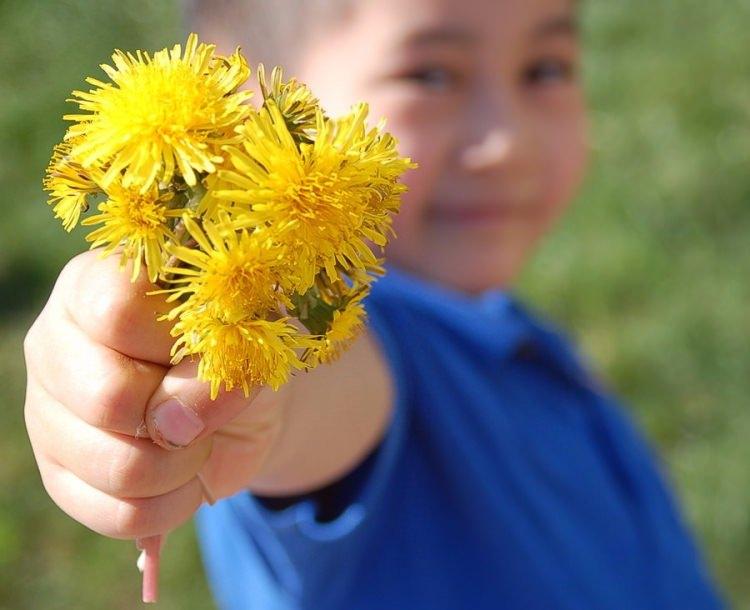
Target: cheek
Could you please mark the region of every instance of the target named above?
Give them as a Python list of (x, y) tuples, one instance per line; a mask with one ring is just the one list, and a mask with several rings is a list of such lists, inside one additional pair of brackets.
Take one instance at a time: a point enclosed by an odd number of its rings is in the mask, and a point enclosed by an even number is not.
[(544, 160), (542, 164), (543, 196), (547, 222), (553, 222), (561, 215), (575, 196), (583, 181), (588, 164), (588, 129), (584, 117), (549, 132), (548, 139), (546, 143)]
[(373, 118), (380, 116), (389, 117), (385, 128), (397, 138), (399, 154), (409, 157), (418, 164), (418, 168), (406, 172), (401, 180), (407, 185), (408, 191), (404, 194), (400, 211), (394, 218), (394, 228), (400, 237), (399, 244), (403, 245), (407, 242), (414, 243), (418, 242), (423, 217), (437, 182), (444, 169), (445, 159), (444, 155), (446, 135), (434, 129), (434, 124), (429, 127), (411, 118), (407, 113), (381, 106), (374, 107)]

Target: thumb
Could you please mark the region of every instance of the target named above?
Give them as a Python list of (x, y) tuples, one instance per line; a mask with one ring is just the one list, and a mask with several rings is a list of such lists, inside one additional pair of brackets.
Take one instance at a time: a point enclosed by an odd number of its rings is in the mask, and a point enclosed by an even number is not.
[(158, 444), (166, 449), (176, 449), (186, 447), (211, 434), (234, 418), (249, 405), (262, 388), (253, 388), (248, 398), (240, 388), (229, 391), (221, 391), (215, 400), (210, 400), (210, 384), (199, 380), (197, 376), (198, 362), (194, 359), (184, 359), (179, 363), (170, 369), (148, 403), (145, 414), (145, 423), (150, 437)]

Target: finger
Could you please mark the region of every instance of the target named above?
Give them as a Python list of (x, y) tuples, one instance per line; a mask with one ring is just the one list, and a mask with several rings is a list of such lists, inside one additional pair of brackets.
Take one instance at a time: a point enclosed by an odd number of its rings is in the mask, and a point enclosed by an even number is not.
[(144, 549), (143, 541), (144, 543), (150, 540), (157, 539), (159, 540), (159, 552), (163, 549), (167, 538), (170, 532), (165, 532), (165, 533), (157, 535), (153, 537), (144, 539), (138, 538), (135, 539), (135, 545), (138, 551), (143, 551)]
[(101, 250), (94, 250), (77, 256), (66, 265), (53, 292), (53, 297), (77, 325), (93, 340), (134, 359), (147, 361), (167, 366), (170, 362), (170, 351), (174, 340), (170, 335), (171, 323), (157, 321), (157, 316), (168, 312), (171, 308), (162, 295), (150, 295), (146, 293), (159, 288), (149, 282), (144, 272), (137, 281), (131, 284), (129, 269), (133, 262), (128, 263), (124, 271), (120, 269), (119, 258), (117, 254), (101, 259)]
[(182, 486), (166, 494), (148, 498), (115, 498), (91, 486), (66, 469), (47, 457), (41, 456), (40, 468), (44, 487), (54, 502), (67, 514), (93, 531), (112, 538), (123, 539), (133, 539), (156, 535), (175, 529), (190, 519), (202, 502), (202, 492), (197, 478), (193, 478)]
[(265, 464), (282, 431), (283, 419), (279, 417), (259, 422), (257, 410), (263, 398), (262, 392), (247, 409), (212, 435), (212, 453), (200, 473), (206, 488), (206, 501), (210, 504), (212, 500), (230, 496), (248, 487)]
[[(155, 442), (168, 449), (185, 447), (206, 437), (248, 408), (261, 389), (254, 388), (246, 398), (242, 390), (221, 391), (215, 400), (210, 400), (210, 385), (197, 379), (197, 360), (185, 359), (169, 371), (149, 402), (146, 411), (146, 422), (149, 433)], [(258, 414), (259, 418), (266, 416), (267, 409), (260, 408)]]
[(211, 449), (211, 439), (198, 443), (179, 453), (166, 451), (148, 439), (140, 439), (125, 435), (104, 431), (89, 425), (69, 412), (65, 407), (44, 393), (38, 385), (29, 388), (29, 406), (26, 418), (29, 437), (38, 450), (91, 486), (110, 496), (125, 498), (143, 498), (159, 496), (181, 487), (193, 478), (207, 460)]
[(28, 332), (25, 344), (28, 374), (50, 395), (63, 404), (79, 418), (91, 425), (109, 431), (134, 436), (144, 418), (146, 405), (168, 369), (160, 365), (133, 359), (93, 340), (68, 318), (56, 318), (51, 311), (41, 314)]

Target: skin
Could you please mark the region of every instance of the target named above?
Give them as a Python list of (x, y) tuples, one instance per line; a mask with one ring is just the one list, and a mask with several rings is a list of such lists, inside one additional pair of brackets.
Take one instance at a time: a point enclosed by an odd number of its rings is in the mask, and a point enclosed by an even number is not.
[[(207, 385), (195, 380), (195, 363), (186, 361), (169, 367), (170, 329), (153, 315), (170, 308), (161, 298), (144, 294), (151, 288), (145, 278), (132, 285), (113, 258), (102, 260), (92, 251), (74, 258), (62, 271), (47, 303), (29, 331), (24, 344), (28, 376), (25, 412), (27, 430), (45, 489), (63, 511), (93, 530), (115, 538), (137, 539), (165, 533), (188, 520), (205, 499), (198, 474), (217, 499), (245, 489), (264, 495), (298, 494), (318, 488), (349, 473), (380, 442), (392, 415), (393, 383), (376, 339), (366, 331), (338, 361), (295, 378), (278, 392), (259, 387), (248, 399), (239, 392), (223, 393), (211, 403)], [(579, 187), (586, 164), (586, 124), (583, 95), (576, 75), (579, 51), (569, 0), (411, 0), (408, 12), (398, 0), (364, 0), (342, 21), (319, 29), (305, 49), (297, 76), (309, 85), (332, 114), (343, 112), (358, 99), (369, 100), (373, 117), (388, 116), (388, 129), (400, 139), (400, 151), (421, 165), (405, 177), (410, 189), (396, 223), (398, 238), (388, 246), (388, 261), (423, 277), (467, 293), (510, 285), (542, 236), (553, 226)], [(155, 407), (174, 396), (205, 426), (195, 440), (179, 448), (168, 443), (154, 422)], [(239, 41), (221, 40), (207, 23), (207, 31), (225, 53)]]
[(314, 41), (315, 52), (306, 55), (299, 74), (332, 113), (343, 112), (357, 100), (368, 100), (372, 117), (387, 117), (387, 128), (400, 140), (399, 152), (418, 161), (420, 168), (404, 176), (410, 188), (394, 224), (397, 236), (386, 253), (389, 261), (415, 274), (469, 293), (511, 284), (534, 249), (570, 203), (583, 178), (587, 159), (587, 131), (584, 98), (577, 74), (580, 54), (572, 3), (568, 0), (518, 0), (490, 1), (412, 0), (407, 12), (397, 0), (367, 3), (337, 28), (335, 35), (325, 34)]

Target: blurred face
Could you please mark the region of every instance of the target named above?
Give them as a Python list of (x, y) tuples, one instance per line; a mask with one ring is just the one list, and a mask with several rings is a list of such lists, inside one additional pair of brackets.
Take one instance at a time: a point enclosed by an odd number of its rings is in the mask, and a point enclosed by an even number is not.
[[(540, 238), (548, 231), (572, 199), (582, 179), (587, 159), (585, 105), (578, 77), (579, 51), (574, 0), (349, 0), (349, 10), (333, 23), (313, 24), (313, 37), (299, 51), (301, 60), (291, 74), (310, 86), (330, 115), (344, 114), (358, 100), (370, 103), (372, 123), (385, 116), (388, 130), (398, 138), (400, 153), (420, 163), (404, 177), (409, 189), (394, 225), (397, 236), (386, 249), (387, 261), (420, 276), (469, 293), (506, 286), (515, 278)], [(212, 31), (210, 36), (229, 51), (235, 48)]]
[(323, 29), (309, 45), (297, 77), (309, 85), (332, 115), (343, 113), (358, 99), (370, 102), (372, 121), (386, 116), (389, 130), (399, 139), (399, 152), (416, 160), (420, 167), (407, 173), (405, 180), (410, 188), (395, 223), (397, 236), (387, 248), (388, 261), (409, 271), (469, 293), (510, 284), (537, 243), (569, 204), (583, 177), (587, 157), (585, 107), (578, 75), (579, 49), (573, 0), (408, 0), (362, 0), (342, 21)]

